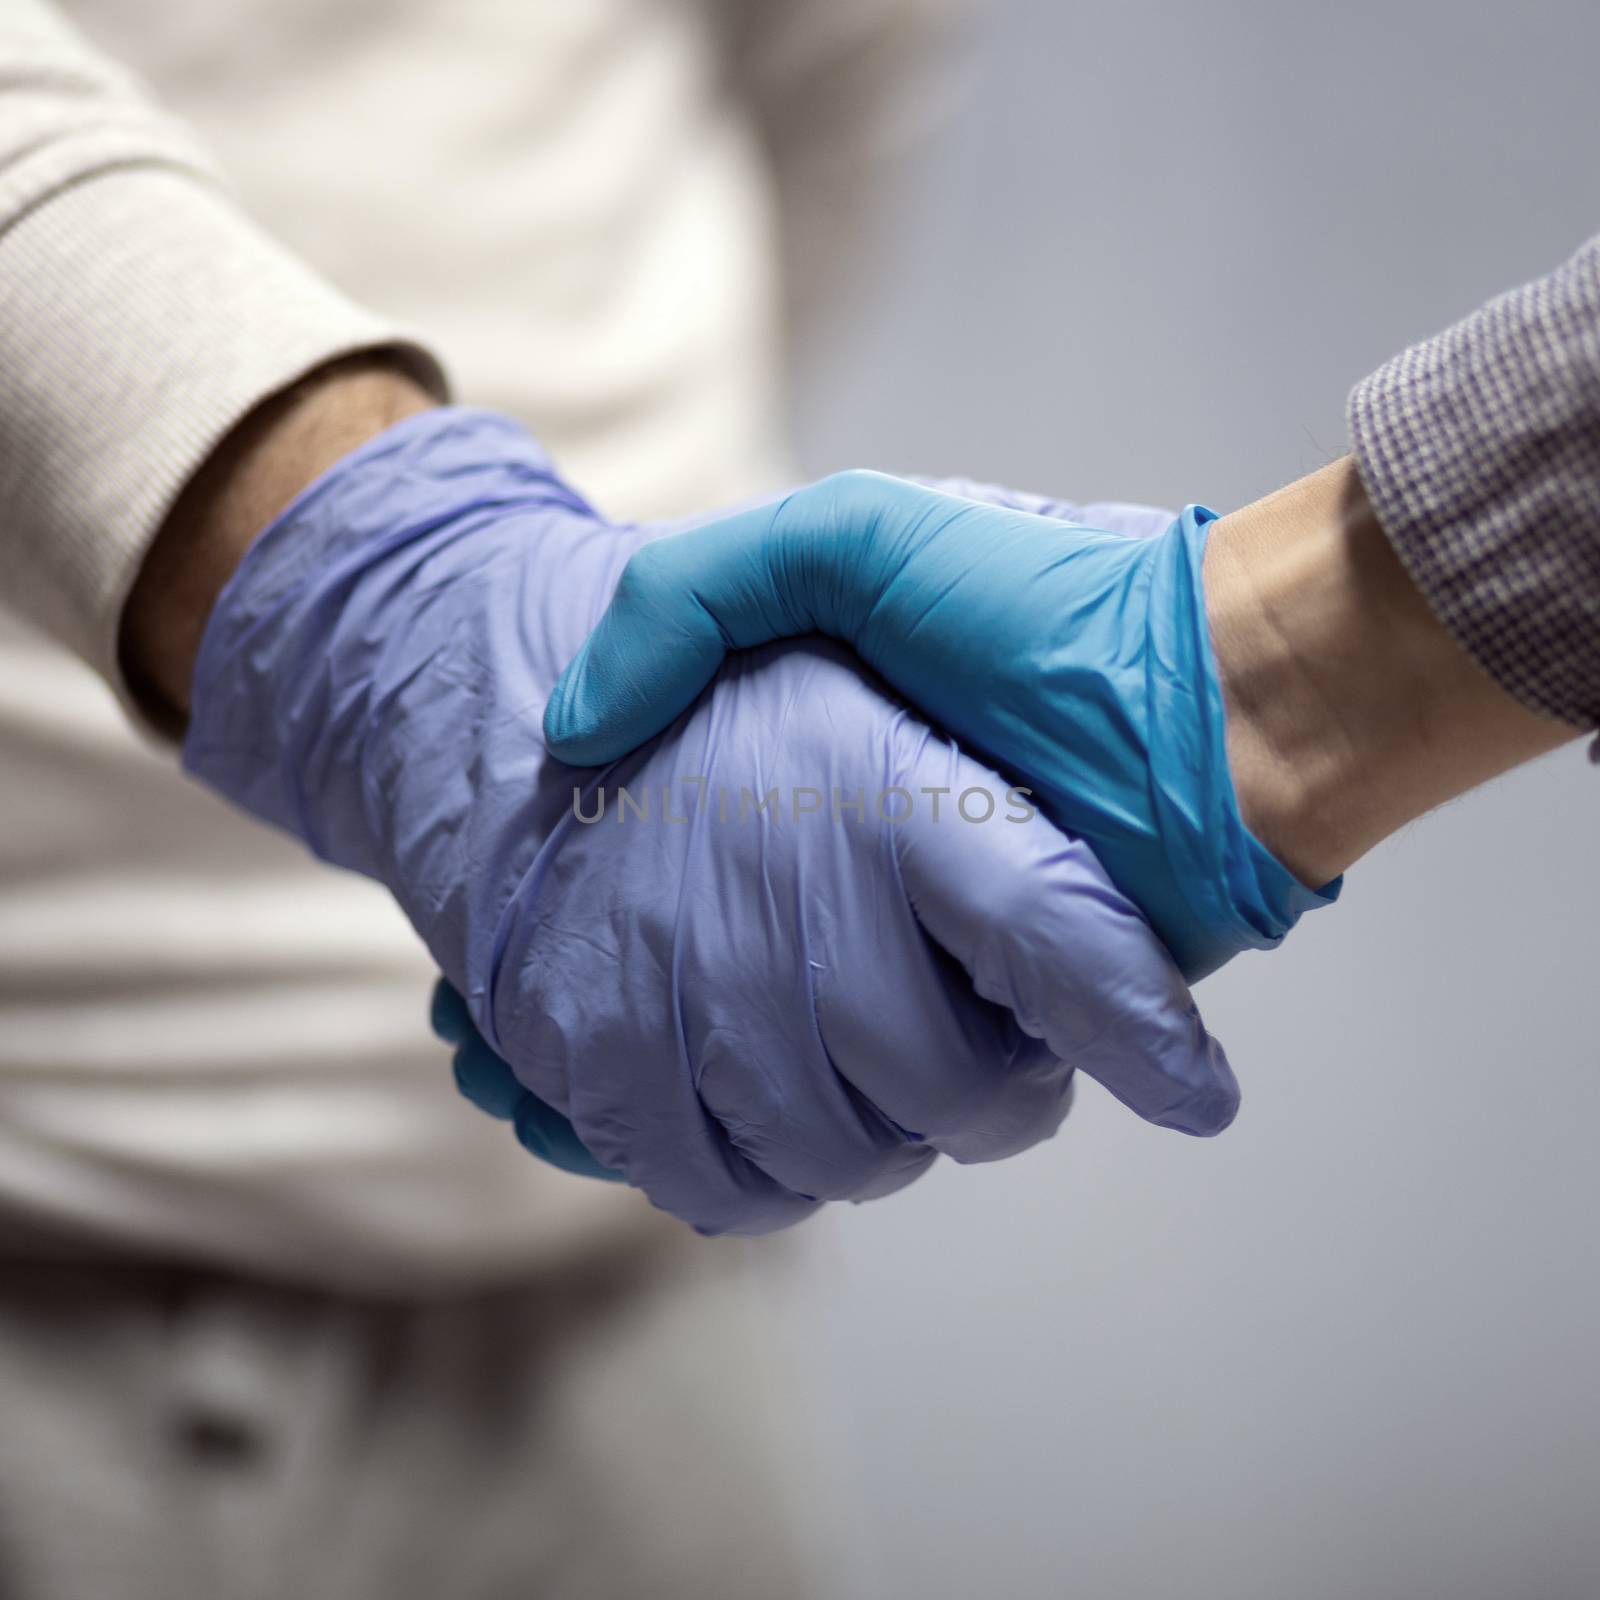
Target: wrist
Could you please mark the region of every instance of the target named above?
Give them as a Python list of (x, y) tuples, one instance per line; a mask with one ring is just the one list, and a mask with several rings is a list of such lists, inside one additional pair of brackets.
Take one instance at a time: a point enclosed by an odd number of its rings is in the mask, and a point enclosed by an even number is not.
[(1347, 457), (1219, 521), (1205, 554), (1206, 603), (1226, 712), (1228, 759), (1244, 824), (1302, 881), (1315, 885), (1333, 877), (1406, 822), (1497, 774), (1575, 737), (1578, 730), (1522, 707), (1499, 688), (1442, 626), (1406, 574), (1371, 510), (1352, 460)]
[(155, 726), (179, 735), (188, 716), (194, 663), (214, 602), (254, 539), (301, 491), (353, 449), (405, 417), (438, 403), (392, 356), (371, 351), (331, 363), (258, 406), (224, 438), (178, 497), (147, 553), (123, 613), (120, 647), (122, 669), (132, 692)]

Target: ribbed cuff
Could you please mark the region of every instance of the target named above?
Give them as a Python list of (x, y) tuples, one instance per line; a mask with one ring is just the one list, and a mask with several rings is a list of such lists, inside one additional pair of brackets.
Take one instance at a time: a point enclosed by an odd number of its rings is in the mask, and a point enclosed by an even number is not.
[(184, 485), (225, 435), (259, 403), (330, 360), (364, 350), (392, 348), (426, 386), (444, 396), (446, 383), (434, 356), (393, 326), (357, 307), (280, 247), (206, 181), (174, 167), (132, 166), (97, 172), (40, 203), (0, 236), (0, 548), (5, 551), (6, 602), (89, 662), (129, 702), (116, 665), (120, 613), (149, 543)]

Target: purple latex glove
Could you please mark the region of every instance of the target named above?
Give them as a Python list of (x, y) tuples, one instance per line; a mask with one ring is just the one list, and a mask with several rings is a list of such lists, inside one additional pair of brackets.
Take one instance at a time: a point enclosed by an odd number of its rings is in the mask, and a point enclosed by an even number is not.
[(408, 419), (337, 464), (262, 534), (217, 602), (197, 664), (186, 767), (232, 799), (295, 833), (325, 858), (386, 882), (518, 1082), (567, 1117), (594, 1158), (703, 1231), (766, 1231), (804, 1218), (823, 1200), (880, 1196), (915, 1179), (941, 1151), (965, 1162), (1001, 1158), (1050, 1135), (1067, 1109), (1073, 1068), (1081, 1066), (1147, 1119), (1201, 1134), (1219, 1130), (1237, 1107), (1236, 1083), (1164, 950), (1084, 847), (1027, 810), (1002, 780), (928, 729), (833, 644), (808, 640), (738, 655), (669, 732), (599, 774), (563, 767), (544, 751), (540, 720), (551, 685), (599, 616), (628, 557), (652, 531), (607, 524), (556, 476), (545, 454), (512, 421), (487, 413), (444, 409)]

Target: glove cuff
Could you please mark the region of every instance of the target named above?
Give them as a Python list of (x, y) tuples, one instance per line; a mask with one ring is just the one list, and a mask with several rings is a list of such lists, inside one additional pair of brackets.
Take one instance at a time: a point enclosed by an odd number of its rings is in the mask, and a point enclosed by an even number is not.
[(1240, 948), (1275, 948), (1305, 912), (1334, 902), (1342, 889), (1342, 877), (1316, 890), (1305, 886), (1252, 835), (1242, 819), (1227, 757), (1225, 708), (1206, 610), (1202, 576), (1205, 544), (1217, 514), (1204, 506), (1190, 504), (1158, 544), (1149, 613), (1151, 636), (1148, 664), (1150, 769), (1156, 821), (1173, 861), (1177, 882), (1198, 899), (1192, 923), (1174, 916), (1172, 928), (1158, 928), (1191, 982), (1217, 968)]

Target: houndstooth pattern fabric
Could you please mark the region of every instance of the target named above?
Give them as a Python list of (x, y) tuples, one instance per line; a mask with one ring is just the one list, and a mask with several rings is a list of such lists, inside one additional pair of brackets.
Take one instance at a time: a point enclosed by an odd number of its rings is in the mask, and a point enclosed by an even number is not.
[(1501, 685), (1527, 705), (1580, 726), (1600, 726), (1600, 242), (1597, 236), (1550, 275), (1503, 295), (1433, 339), (1407, 349), (1356, 386), (1349, 399), (1349, 426), (1358, 468), (1374, 510), (1404, 566), (1446, 626)]

